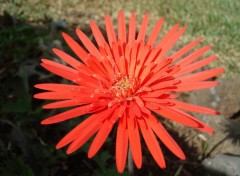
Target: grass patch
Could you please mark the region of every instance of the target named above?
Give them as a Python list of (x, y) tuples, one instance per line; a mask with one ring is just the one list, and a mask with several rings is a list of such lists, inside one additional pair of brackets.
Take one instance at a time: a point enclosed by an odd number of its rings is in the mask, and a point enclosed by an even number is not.
[[(217, 0), (213, 1), (203, 0), (199, 1), (195, 0), (190, 1), (186, 0), (179, 1), (175, 0), (167, 1), (163, 0), (147, 1), (148, 0), (140, 1), (133, 0), (131, 1), (123, 0), (115, 1), (93, 0), (77, 0), (71, 1), (63, 0), (49, 1), (45, 0), (32, 1), (28, 0), (24, 1), (17, 0), (4, 2), (0, 8), (0, 12), (7, 10), (13, 15), (24, 19), (30, 21), (39, 23), (47, 19), (63, 19), (71, 26), (88, 27), (89, 20), (92, 19), (96, 21), (100, 26), (104, 24), (103, 18), (105, 14), (110, 14), (114, 20), (117, 18), (118, 9), (123, 9), (128, 17), (133, 10), (136, 13), (139, 23), (144, 13), (149, 12), (151, 16), (150, 19), (150, 30), (155, 23), (157, 19), (161, 16), (165, 17), (165, 30), (176, 23), (189, 26), (187, 32), (182, 38), (182, 42), (188, 42), (196, 38), (201, 37), (205, 38), (203, 44), (209, 44), (213, 46), (211, 53), (212, 54), (218, 55), (219, 59), (211, 66), (218, 67), (223, 67), (227, 70), (224, 76), (230, 78), (235, 77), (240, 74), (239, 68), (240, 64), (239, 58), (240, 54), (239, 47), (240, 49), (240, 37), (239, 33), (240, 23), (240, 1), (236, 0)], [(34, 6), (38, 8), (31, 8)]]

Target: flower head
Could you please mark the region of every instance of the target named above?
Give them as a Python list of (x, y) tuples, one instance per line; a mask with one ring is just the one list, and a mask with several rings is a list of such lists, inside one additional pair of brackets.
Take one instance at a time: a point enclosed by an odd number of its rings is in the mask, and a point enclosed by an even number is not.
[(180, 159), (186, 159), (182, 150), (165, 129), (159, 119), (154, 116), (153, 112), (158, 114), (166, 118), (197, 129), (206, 132), (213, 133), (212, 129), (185, 111), (213, 114), (219, 114), (215, 110), (186, 103), (176, 100), (178, 96), (175, 92), (181, 92), (202, 89), (215, 86), (219, 83), (215, 81), (205, 81), (225, 71), (221, 68), (214, 69), (195, 73), (191, 73), (216, 59), (215, 55), (201, 60), (197, 59), (206, 52), (210, 47), (206, 46), (196, 50), (188, 54), (202, 39), (197, 39), (179, 50), (172, 55), (168, 56), (167, 53), (173, 46), (183, 33), (187, 27), (179, 28), (178, 24), (172, 27), (170, 31), (156, 44), (154, 44), (163, 24), (163, 18), (159, 19), (146, 41), (145, 37), (148, 23), (148, 13), (144, 16), (138, 33), (136, 37), (136, 18), (133, 12), (131, 15), (127, 31), (124, 15), (120, 10), (118, 18), (118, 35), (116, 35), (113, 25), (109, 16), (105, 16), (106, 31), (108, 42), (106, 41), (97, 25), (91, 20), (90, 26), (98, 46), (97, 48), (84, 33), (80, 29), (76, 29), (77, 35), (86, 49), (82, 48), (78, 43), (65, 33), (62, 34), (65, 41), (73, 51), (79, 58), (77, 59), (58, 49), (54, 48), (53, 51), (57, 56), (66, 62), (70, 66), (66, 66), (46, 59), (42, 59), (42, 66), (51, 72), (63, 78), (70, 80), (74, 84), (58, 84), (48, 83), (35, 85), (35, 87), (47, 91), (33, 96), (40, 99), (59, 100), (42, 107), (46, 109), (73, 107), (72, 109), (50, 117), (42, 121), (42, 124), (51, 124), (60, 122), (86, 114), (90, 114), (90, 116), (68, 133), (56, 146), (57, 150), (69, 144), (67, 151), (68, 155), (79, 148), (94, 135), (96, 134), (88, 152), (88, 158), (93, 157), (101, 147), (114, 126), (117, 126), (116, 147), (116, 164), (119, 172), (123, 172), (129, 147), (134, 161), (137, 168), (141, 168), (142, 162), (142, 155), (140, 139), (140, 133), (150, 152), (157, 163), (161, 168), (166, 168), (164, 157), (158, 142), (156, 136)]

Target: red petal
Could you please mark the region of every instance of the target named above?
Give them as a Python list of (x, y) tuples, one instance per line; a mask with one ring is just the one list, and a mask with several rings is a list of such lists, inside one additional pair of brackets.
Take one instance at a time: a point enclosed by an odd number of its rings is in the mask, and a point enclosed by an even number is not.
[(138, 96), (134, 96), (133, 99), (139, 107), (143, 107), (144, 105), (143, 100)]
[(119, 67), (122, 74), (126, 75), (127, 73), (127, 69), (126, 62), (127, 62), (125, 58), (122, 56), (119, 58)]
[(93, 34), (97, 42), (98, 46), (100, 46), (104, 47), (104, 45), (106, 42), (100, 30), (94, 21), (90, 21), (90, 26)]
[(196, 128), (197, 129), (206, 132), (211, 133), (215, 132), (212, 129), (205, 124), (194, 117), (176, 108), (169, 108), (161, 106), (161, 109), (157, 110), (153, 110), (157, 113), (167, 118), (185, 125)]
[(136, 18), (134, 13), (132, 13), (130, 19), (129, 23), (128, 38), (128, 43), (130, 43), (134, 41), (135, 40), (136, 26)]
[(133, 111), (132, 109), (132, 112), (129, 108), (126, 113), (127, 119), (127, 128), (130, 129), (135, 129), (137, 125), (136, 120), (136, 118), (134, 117), (136, 117)]
[(114, 29), (112, 22), (109, 16), (107, 14), (105, 17), (105, 22), (106, 30), (108, 38), (108, 43), (109, 41), (110, 46), (112, 46), (112, 43), (117, 41), (116, 35)]
[(76, 32), (79, 38), (91, 54), (95, 56), (96, 58), (100, 59), (101, 57), (101, 55), (99, 51), (94, 45), (91, 41), (80, 29), (76, 29)]
[(182, 83), (175, 86), (177, 87), (176, 90), (173, 90), (178, 92), (180, 91), (182, 92), (183, 91), (187, 91), (198, 90), (207, 88), (211, 87), (216, 86), (219, 84), (217, 81), (204, 81), (200, 82), (196, 82), (190, 83), (192, 82), (188, 83)]
[(72, 81), (72, 80), (76, 79), (78, 73), (79, 72), (71, 68), (60, 64), (49, 60), (43, 59), (42, 58), (43, 63), (40, 65), (42, 66), (46, 69), (55, 74), (59, 76)]
[(167, 99), (163, 99), (148, 97), (144, 97), (142, 98), (144, 101), (151, 102), (159, 104), (168, 104), (171, 102)]
[(203, 38), (200, 38), (198, 39), (194, 41), (193, 41), (181, 49), (174, 53), (171, 57), (173, 60), (174, 61), (175, 61), (179, 58), (185, 54), (198, 44), (202, 39)]
[(140, 127), (141, 131), (146, 144), (152, 156), (157, 163), (161, 168), (166, 168), (166, 166), (162, 151), (156, 138), (154, 134), (151, 129), (152, 128), (144, 129), (141, 125)]
[(93, 88), (99, 88), (99, 80), (98, 80), (91, 76), (89, 76), (82, 72), (78, 72), (78, 78), (74, 80), (73, 81), (78, 84), (86, 87)]
[(173, 35), (167, 42), (165, 42), (167, 43), (162, 46), (162, 50), (157, 60), (155, 61), (157, 61), (163, 57), (161, 56), (164, 56), (173, 46), (182, 35), (186, 29), (186, 27), (184, 27), (182, 28)]
[(60, 101), (52, 103), (47, 104), (43, 106), (43, 109), (49, 109), (62, 108), (74, 106), (85, 104), (87, 103), (79, 102), (75, 99), (71, 99), (73, 100), (68, 100)]
[(181, 81), (177, 79), (173, 79), (175, 80), (166, 81), (157, 83), (154, 84), (156, 85), (152, 85), (151, 88), (153, 90), (157, 90), (165, 88), (170, 87), (177, 85), (180, 85), (178, 84), (182, 82)]
[(173, 108), (166, 107), (162, 106), (160, 106), (160, 109), (150, 109), (157, 113), (166, 118), (180, 123), (191, 127), (197, 128), (199, 127), (199, 123), (194, 120), (191, 118), (190, 118), (184, 114), (180, 111)]
[(95, 137), (89, 149), (88, 153), (88, 157), (91, 158), (97, 153), (105, 141), (109, 134), (112, 129), (113, 125), (112, 123), (107, 120), (106, 120), (101, 127), (99, 131)]
[(126, 30), (125, 21), (124, 14), (122, 10), (120, 10), (118, 16), (118, 40), (123, 41), (121, 42), (126, 42)]
[(85, 58), (86, 58), (88, 54), (77, 42), (73, 40), (70, 36), (63, 32), (62, 35), (64, 39), (69, 46), (78, 57), (85, 63), (86, 63), (85, 60), (86, 62)]
[[(141, 50), (141, 52), (140, 50), (137, 58), (138, 62), (141, 62), (139, 64), (141, 67), (139, 68), (142, 68), (143, 65), (148, 57), (149, 56), (147, 56), (150, 50), (150, 45), (145, 45)], [(137, 73), (136, 75), (138, 75)]]
[(121, 104), (119, 108), (118, 115), (120, 117), (122, 117), (125, 111), (127, 106), (127, 102), (125, 101), (124, 100), (123, 104)]
[(186, 103), (180, 101), (174, 100), (169, 100), (169, 101), (174, 103), (177, 108), (189, 111), (202, 113), (211, 114), (218, 114), (220, 113), (215, 110), (208, 108), (195, 105)]
[(119, 60), (120, 56), (121, 56), (119, 51), (119, 47), (118, 43), (114, 42), (112, 44), (112, 50), (114, 57), (113, 57), (115, 62), (118, 67), (119, 67), (120, 63), (119, 65)]
[[(137, 66), (136, 61), (136, 57), (131, 57), (131, 60), (129, 66), (129, 74), (130, 76), (134, 75), (136, 64)], [(133, 54), (133, 51), (132, 52)]]
[(138, 117), (141, 117), (141, 113), (140, 109), (137, 104), (133, 101), (130, 102), (130, 107), (129, 107), (134, 114)]
[(78, 134), (78, 136), (69, 146), (66, 152), (68, 153), (66, 154), (70, 154), (72, 153), (78, 149), (88, 141), (101, 127), (102, 125), (102, 121), (101, 123), (97, 122), (90, 124), (81, 131), (81, 134)]
[(159, 33), (161, 29), (162, 25), (164, 21), (164, 19), (162, 18), (160, 18), (155, 26), (152, 31), (148, 39), (147, 45), (148, 44), (149, 45), (153, 45), (158, 36)]
[[(128, 149), (128, 133), (127, 128), (126, 130), (123, 124), (125, 123), (119, 123), (117, 131), (116, 146), (116, 163), (117, 169), (119, 173), (123, 173), (125, 167), (127, 155)], [(126, 118), (125, 115), (124, 118)]]
[(181, 68), (181, 70), (177, 72), (174, 76), (177, 77), (184, 74), (191, 72), (198, 69), (199, 68), (200, 68), (215, 60), (218, 57), (214, 56), (212, 56), (204, 59), (191, 64), (187, 65), (186, 66)]
[(112, 108), (110, 108), (110, 109), (102, 111), (103, 112), (96, 113), (92, 115), (87, 118), (72, 130), (60, 140), (56, 146), (57, 149), (61, 148), (68, 144), (77, 138), (81, 132), (91, 124), (100, 124), (112, 113), (114, 109)]
[(114, 71), (112, 66), (108, 60), (109, 59), (105, 58), (101, 61), (103, 62), (103, 66), (104, 66), (106, 71), (108, 72), (108, 77), (109, 75), (112, 79), (114, 75)]
[(176, 32), (179, 26), (179, 24), (175, 24), (177, 25), (174, 25), (166, 35), (164, 35), (164, 36), (157, 45), (156, 48), (162, 48), (163, 44), (164, 46), (165, 44)]
[(137, 124), (136, 127), (132, 129), (128, 128), (128, 132), (129, 140), (130, 147), (133, 159), (137, 168), (140, 169), (142, 164), (142, 153), (141, 148), (140, 137), (138, 129), (138, 128)]
[(97, 123), (99, 124), (101, 123), (99, 119), (102, 117), (96, 115), (96, 114), (93, 115), (87, 118), (73, 129), (66, 135), (60, 140), (56, 146), (57, 149), (61, 148), (65, 146), (70, 143), (77, 138), (78, 138), (79, 134), (86, 128), (91, 124), (93, 123)]
[(108, 75), (109, 76), (107, 72), (103, 66), (102, 64), (101, 66), (101, 62), (99, 62), (92, 54), (91, 56), (87, 61), (87, 63), (91, 69), (92, 69), (94, 73), (91, 75), (97, 74), (102, 76), (100, 77), (105, 77), (103, 78), (108, 79)]
[(152, 48), (152, 50), (150, 52), (149, 56), (148, 56), (146, 61), (145, 64), (146, 65), (148, 65), (156, 60), (156, 58), (160, 55), (162, 48), (158, 48), (160, 47), (156, 48)]
[(55, 54), (71, 66), (75, 68), (76, 69), (78, 69), (80, 65), (82, 65), (81, 63), (74, 58), (69, 55), (66, 53), (56, 48), (54, 48), (52, 49)]
[(141, 26), (140, 26), (138, 35), (137, 40), (138, 42), (143, 41), (144, 41), (144, 40), (146, 33), (147, 29), (148, 21), (149, 14), (145, 14), (144, 19), (142, 21)]
[(61, 91), (74, 90), (82, 87), (78, 85), (76, 85), (62, 84), (48, 83), (44, 83), (42, 84), (38, 84), (34, 85), (34, 87), (39, 89), (53, 91)]
[(41, 120), (41, 124), (45, 124), (43, 125), (57, 123), (67, 120), (83, 115), (87, 113), (88, 113), (90, 106), (91, 105), (84, 105), (86, 106), (81, 106), (64, 112), (53, 116), (49, 117), (46, 119), (42, 121)]
[(34, 98), (40, 99), (53, 100), (69, 99), (72, 99), (73, 97), (73, 93), (69, 91), (64, 91), (66, 92), (60, 91), (62, 92), (47, 92), (39, 93), (34, 95)]
[(203, 47), (195, 51), (183, 59), (176, 64), (180, 65), (182, 67), (189, 64), (198, 58), (202, 55), (208, 50), (212, 47), (208, 46), (204, 46), (206, 47)]
[(222, 68), (218, 68), (216, 69), (208, 70), (199, 72), (194, 74), (191, 74), (184, 76), (177, 78), (182, 81), (180, 82), (186, 83), (184, 82), (189, 82), (202, 81), (216, 76), (224, 72), (224, 69)]
[(177, 156), (181, 159), (184, 160), (186, 159), (184, 154), (180, 147), (179, 146), (169, 134), (161, 123), (159, 122), (156, 123), (156, 122), (149, 120), (147, 121), (149, 125), (150, 125), (152, 129), (163, 143)]

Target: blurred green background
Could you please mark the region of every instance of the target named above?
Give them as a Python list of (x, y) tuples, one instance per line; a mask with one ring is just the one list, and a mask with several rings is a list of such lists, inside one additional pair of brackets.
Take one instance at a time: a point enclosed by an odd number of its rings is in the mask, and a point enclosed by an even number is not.
[[(44, 82), (62, 82), (60, 79), (42, 69), (39, 65), (41, 58), (58, 59), (51, 53), (51, 48), (55, 47), (69, 51), (60, 35), (63, 30), (75, 37), (74, 32), (76, 27), (80, 27), (91, 39), (93, 38), (89, 25), (89, 20), (94, 20), (104, 30), (104, 15), (109, 14), (117, 27), (116, 21), (119, 9), (123, 10), (128, 20), (131, 12), (135, 12), (137, 17), (138, 25), (146, 12), (150, 13), (149, 32), (160, 17), (164, 17), (165, 21), (161, 36), (172, 26), (176, 23), (189, 26), (187, 30), (175, 47), (180, 47), (199, 37), (204, 37), (203, 41), (200, 45), (211, 44), (212, 48), (208, 54), (217, 55), (219, 59), (209, 67), (224, 67), (226, 71), (222, 78), (231, 79), (240, 76), (240, 4), (240, 0), (175, 0), (167, 1), (163, 0), (141, 1), (127, 0), (115, 1), (93, 0), (57, 0), (53, 1), (43, 0), (0, 0), (0, 88), (1, 92), (0, 101), (0, 175), (13, 176), (17, 175), (28, 176), (67, 175), (71, 176), (80, 175), (116, 175), (114, 152), (115, 148), (114, 137), (109, 139), (101, 151), (93, 159), (89, 160), (86, 154), (90, 142), (77, 152), (68, 157), (63, 150), (56, 150), (55, 145), (67, 132), (78, 123), (80, 119), (49, 126), (41, 126), (40, 121), (49, 116), (58, 112), (58, 110), (50, 111), (41, 110), (41, 106), (46, 102), (32, 99), (33, 94), (38, 90), (33, 89), (33, 84)], [(158, 173), (165, 175), (199, 175), (199, 161), (197, 156), (190, 157), (187, 162), (179, 161), (166, 150), (167, 170), (160, 170), (148, 153), (147, 149), (143, 149), (146, 156), (142, 170), (136, 171), (137, 175), (154, 175)], [(127, 170), (123, 175), (128, 175)], [(188, 149), (183, 148), (186, 152)], [(181, 141), (180, 137), (177, 141)]]

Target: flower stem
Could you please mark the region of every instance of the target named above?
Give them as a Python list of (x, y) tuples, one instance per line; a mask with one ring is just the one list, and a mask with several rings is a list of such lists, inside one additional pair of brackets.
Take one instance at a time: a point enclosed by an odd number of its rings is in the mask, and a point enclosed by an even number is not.
[(129, 146), (128, 153), (128, 168), (129, 174), (130, 176), (134, 176), (134, 168), (132, 156), (131, 151)]

